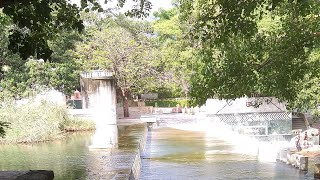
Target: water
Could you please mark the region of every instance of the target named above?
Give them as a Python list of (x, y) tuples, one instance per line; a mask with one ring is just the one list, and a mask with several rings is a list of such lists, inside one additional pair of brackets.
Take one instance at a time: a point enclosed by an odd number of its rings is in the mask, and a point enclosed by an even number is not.
[(137, 146), (139, 139), (143, 132), (144, 128), (143, 124), (135, 124), (137, 125), (123, 126), (118, 126), (118, 141), (119, 143), (117, 148), (106, 150), (90, 150), (89, 147), (94, 132), (75, 133), (62, 140), (58, 140), (51, 142), (23, 145), (0, 145), (0, 171), (11, 170), (53, 170), (55, 175), (55, 180), (92, 179), (110, 179), (114, 178), (119, 179), (127, 179), (127, 175), (129, 174), (133, 160), (137, 150)]
[[(180, 180), (191, 179), (271, 179), (287, 180), (312, 179), (312, 163), (309, 162), (311, 171), (307, 172), (302, 172), (288, 165), (282, 163), (274, 162), (274, 153), (273, 149), (276, 144), (272, 144), (259, 141), (247, 136), (243, 136), (229, 131), (228, 127), (218, 123), (217, 124), (207, 121), (203, 117), (195, 118), (195, 116), (177, 115), (165, 115), (160, 117), (160, 121), (159, 126), (149, 132), (145, 151), (142, 155), (142, 166), (141, 179), (149, 180), (168, 179)], [(134, 156), (137, 151), (137, 146), (139, 138), (143, 133), (144, 127), (141, 123), (134, 125), (124, 125), (118, 126), (118, 147), (111, 150), (90, 150), (89, 147), (94, 132), (90, 132), (73, 134), (64, 139), (51, 142), (41, 143), (30, 145), (0, 145), (0, 170), (23, 170), (38, 169), (53, 170), (55, 174), (55, 179), (61, 180), (78, 179), (128, 179), (128, 176)], [(259, 147), (264, 149), (258, 150)]]
[[(149, 180), (150, 179), (212, 179), (277, 179), (281, 180), (286, 179), (290, 180), (299, 179), (313, 179), (312, 173), (302, 172), (283, 163), (275, 162), (275, 146), (269, 142), (261, 142), (251, 137), (241, 135), (230, 132), (227, 126), (206, 121), (202, 117), (198, 120), (191, 116), (179, 116), (166, 116), (161, 118), (160, 126), (149, 132), (147, 140), (146, 150), (142, 157), (142, 162), (143, 166), (141, 179)], [(265, 148), (259, 152), (259, 147)]]

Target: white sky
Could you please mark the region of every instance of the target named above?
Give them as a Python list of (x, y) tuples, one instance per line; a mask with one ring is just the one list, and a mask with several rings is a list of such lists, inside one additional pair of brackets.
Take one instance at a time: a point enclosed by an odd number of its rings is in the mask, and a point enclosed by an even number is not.
[[(171, 7), (172, 7), (171, 2), (171, 0), (150, 0), (150, 1), (152, 4), (152, 9), (150, 13), (150, 17), (153, 13), (153, 12), (157, 11), (159, 8), (168, 9)], [(127, 1), (124, 8), (120, 11), (123, 12), (124, 12), (130, 9), (134, 3), (132, 0), (127, 0)], [(113, 1), (108, 2), (108, 5), (104, 5), (104, 1), (106, 0), (99, 0), (103, 7), (106, 8), (107, 6), (107, 8), (111, 6), (114, 7), (116, 3), (116, 0), (111, 0)], [(80, 0), (71, 0), (71, 2), (79, 5), (80, 4)]]

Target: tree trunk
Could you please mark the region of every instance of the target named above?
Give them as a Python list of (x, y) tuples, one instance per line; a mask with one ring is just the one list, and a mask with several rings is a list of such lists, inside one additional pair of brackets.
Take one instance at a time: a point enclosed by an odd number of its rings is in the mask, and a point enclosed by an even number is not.
[(122, 94), (123, 106), (124, 117), (129, 117), (129, 103), (127, 94), (125, 90), (122, 90)]

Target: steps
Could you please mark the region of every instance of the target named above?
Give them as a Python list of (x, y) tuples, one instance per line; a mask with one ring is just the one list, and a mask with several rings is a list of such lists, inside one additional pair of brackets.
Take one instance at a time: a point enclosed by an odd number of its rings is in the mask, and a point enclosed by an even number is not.
[(293, 117), (292, 120), (292, 130), (301, 129), (302, 129), (302, 131), (306, 130), (307, 128), (305, 124), (304, 119), (300, 117)]

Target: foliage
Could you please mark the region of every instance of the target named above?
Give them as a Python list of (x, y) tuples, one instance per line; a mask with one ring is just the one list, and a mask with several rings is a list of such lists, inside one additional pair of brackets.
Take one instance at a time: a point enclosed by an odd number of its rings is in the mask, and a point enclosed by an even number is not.
[(314, 65), (309, 59), (309, 55), (317, 44), (317, 33), (319, 29), (319, 18), (318, 14), (320, 5), (316, 0), (306, 1), (284, 1), (280, 0), (274, 1), (269, 0), (253, 1), (240, 0), (236, 2), (223, 0), (207, 1), (200, 0), (196, 1), (181, 0), (181, 9), (182, 14), (181, 19), (187, 21), (190, 26), (190, 33), (194, 45), (199, 49), (198, 58), (202, 62), (198, 64), (196, 74), (192, 79), (192, 90), (191, 94), (195, 99), (198, 104), (203, 104), (207, 98), (217, 96), (220, 98), (232, 99), (254, 93), (261, 94), (268, 96), (275, 96), (282, 100), (287, 101), (288, 105), (292, 107), (301, 87), (299, 84)]
[[(68, 51), (74, 47), (74, 43), (80, 40), (80, 34), (74, 31), (60, 31), (60, 33), (56, 34), (54, 40), (48, 42), (49, 47), (55, 52), (51, 55), (51, 59), (55, 62), (43, 62), (43, 59), (38, 60), (35, 58), (31, 57), (23, 61), (17, 54), (15, 54), (6, 48), (9, 42), (9, 31), (12, 23), (8, 17), (1, 13), (0, 14), (0, 21), (4, 23), (0, 25), (0, 29), (2, 33), (0, 40), (1, 44), (0, 53), (0, 61), (1, 69), (0, 86), (9, 96), (22, 97), (29, 96), (36, 89), (32, 89), (35, 87), (39, 88), (39, 86), (47, 88), (54, 88), (68, 94), (70, 93), (79, 87), (79, 71), (80, 65), (73, 61)], [(4, 94), (3, 90), (0, 94)]]
[(294, 103), (294, 106), (298, 112), (311, 112), (311, 113), (317, 120), (320, 116), (320, 111), (319, 107), (320, 97), (320, 90), (319, 86), (320, 80), (319, 72), (320, 62), (320, 49), (318, 48), (311, 53), (310, 60), (309, 60), (313, 65), (308, 74), (306, 74), (304, 78), (299, 82), (299, 86), (300, 92), (298, 92), (297, 97)]
[(93, 121), (81, 118), (73, 117), (69, 117), (71, 118), (66, 119), (60, 127), (61, 130), (66, 131), (81, 131), (94, 130), (95, 128), (95, 123)]
[[(18, 0), (12, 1), (4, 0), (0, 0), (0, 8), (3, 8), (3, 12), (12, 19), (14, 25), (9, 36), (9, 49), (16, 53), (19, 53), (20, 57), (25, 60), (31, 56), (33, 56), (39, 59), (41, 58), (45, 60), (51, 59), (52, 49), (48, 46), (48, 41), (54, 39), (56, 34), (57, 34), (62, 30), (75, 30), (82, 31), (84, 27), (83, 23), (80, 17), (80, 8), (78, 8), (76, 4), (70, 4), (68, 0), (62, 0), (58, 1), (54, 0)], [(151, 8), (151, 3), (147, 0), (138, 0), (132, 8), (127, 14), (133, 16), (142, 17), (146, 16)], [(89, 12), (89, 10), (102, 12), (103, 10), (97, 0), (81, 0), (82, 9)], [(127, 0), (118, 0), (118, 7), (123, 7)]]
[(194, 55), (195, 53), (195, 49), (191, 47), (191, 45), (187, 38), (184, 35), (184, 24), (181, 22), (179, 22), (178, 15), (178, 8), (171, 8), (173, 9), (165, 10), (161, 9), (157, 12), (153, 13), (156, 19), (153, 25), (154, 30), (158, 40), (161, 52), (161, 56), (163, 64), (163, 68), (165, 72), (165, 76), (166, 80), (165, 89), (173, 91), (168, 94), (176, 94), (180, 96), (187, 96), (191, 87), (189, 82), (192, 74), (193, 68), (197, 62)]
[(34, 56), (38, 58), (42, 58), (46, 60), (50, 58), (52, 51), (49, 47), (47, 41), (52, 39), (59, 30), (69, 30), (73, 29), (81, 31), (84, 27), (79, 17), (79, 11), (80, 11), (76, 5), (69, 4), (66, 0), (60, 1), (48, 0), (44, 1), (40, 0), (35, 0), (27, 1), (20, 0), (16, 1), (4, 1), (0, 5), (3, 9), (3, 12), (12, 19), (14, 25), (9, 36), (9, 49), (16, 53), (19, 53), (21, 58), (25, 61), (30, 56)]
[(177, 107), (179, 105), (182, 107), (188, 107), (190, 105), (189, 100), (190, 99), (162, 99), (160, 100), (151, 100), (145, 101), (145, 105), (147, 106), (160, 107)]
[[(133, 94), (135, 94), (152, 91), (161, 85), (161, 77), (163, 77), (162, 63), (157, 58), (159, 54), (158, 50), (156, 49), (150, 36), (148, 36), (149, 30), (148, 23), (134, 22), (120, 16), (114, 20), (109, 18), (103, 19), (97, 19), (97, 23), (91, 23), (92, 25), (84, 36), (84, 40), (76, 45), (77, 46), (73, 53), (75, 61), (81, 62), (82, 67), (85, 71), (100, 70), (111, 71), (114, 75), (118, 89), (118, 94), (122, 99), (124, 103), (124, 113), (125, 117), (129, 116), (128, 105), (128, 98)], [(98, 23), (100, 26), (96, 27), (94, 26)]]
[[(152, 46), (152, 42), (146, 36), (143, 31), (129, 31), (127, 27), (125, 28), (113, 23), (114, 24), (106, 24), (102, 27), (100, 27), (94, 31), (90, 31), (86, 36), (85, 40), (77, 45), (74, 55), (75, 59), (82, 61), (83, 69), (87, 71), (94, 70), (105, 70), (113, 72), (115, 77), (117, 80), (117, 86), (123, 90), (132, 93), (141, 93), (153, 89), (159, 85), (157, 79), (160, 75), (159, 69), (161, 64), (157, 59), (158, 51)], [(132, 28), (136, 27), (134, 22), (127, 22)]]
[(90, 129), (95, 128), (93, 124), (86, 121), (78, 121), (69, 116), (66, 111), (65, 107), (56, 105), (48, 102), (41, 102), (29, 101), (28, 103), (20, 105), (16, 105), (14, 101), (2, 101), (0, 111), (0, 117), (3, 122), (10, 123), (9, 126), (10, 128), (6, 130), (6, 136), (2, 142), (9, 143), (23, 143), (45, 141), (60, 137), (64, 131), (69, 129), (71, 126), (73, 130), (80, 128)]
[(10, 32), (9, 31), (12, 25), (12, 23), (9, 17), (2, 13), (1, 8), (0, 11), (0, 80), (4, 78), (4, 72), (8, 71), (9, 70), (14, 66), (19, 68), (21, 64), (20, 61), (21, 61), (20, 57), (16, 54), (15, 54), (8, 50), (9, 40), (8, 35), (9, 37)]
[(177, 85), (173, 85), (175, 84), (171, 85), (166, 85), (170, 87), (158, 88), (156, 92), (158, 94), (158, 98), (162, 99), (169, 98), (176, 98), (183, 97), (185, 96), (184, 92), (185, 93), (182, 89), (182, 88)]
[(60, 63), (56, 63), (44, 62), (40, 60), (29, 58), (27, 62), (23, 65), (24, 71), (17, 71), (11, 70), (5, 73), (5, 79), (1, 83), (1, 85), (6, 91), (11, 93), (11, 96), (20, 97), (27, 97), (34, 94), (46, 89), (51, 88), (55, 89), (66, 94), (70, 94), (79, 87), (79, 74), (80, 64), (76, 62)]

